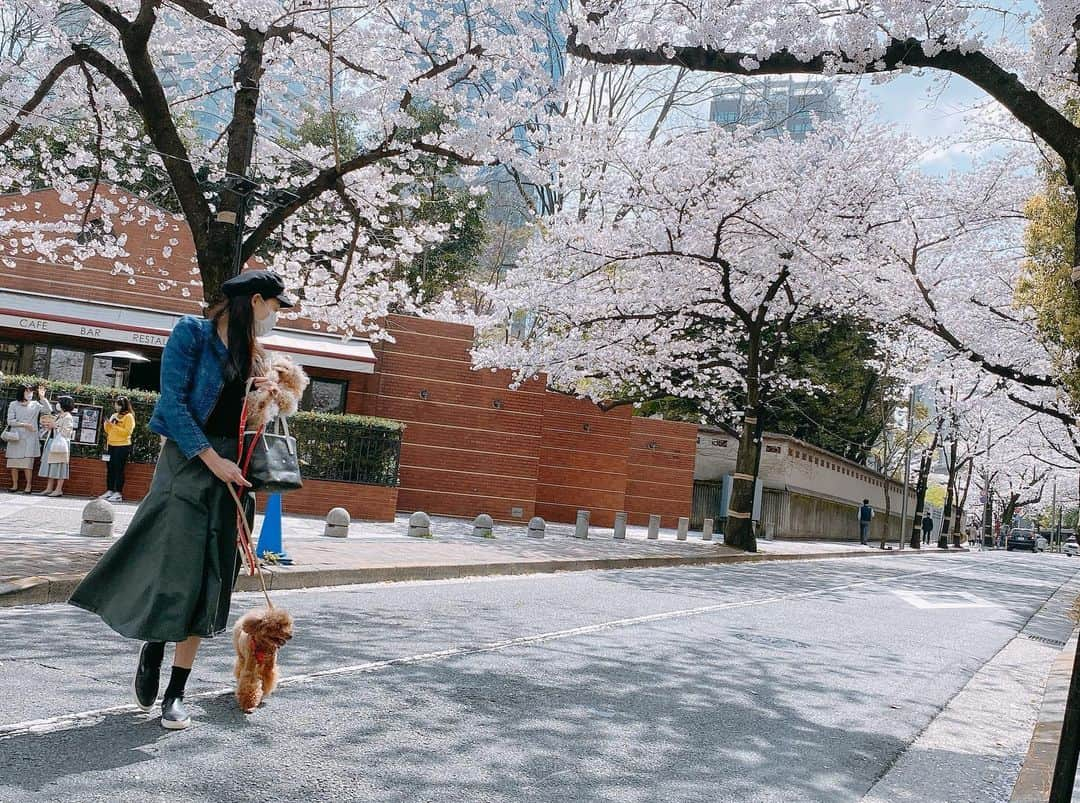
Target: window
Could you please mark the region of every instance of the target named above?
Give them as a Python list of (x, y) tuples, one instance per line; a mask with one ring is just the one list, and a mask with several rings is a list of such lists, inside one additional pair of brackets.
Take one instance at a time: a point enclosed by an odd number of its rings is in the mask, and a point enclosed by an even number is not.
[(344, 412), (348, 386), (348, 382), (344, 380), (313, 378), (304, 396), (302, 403), (302, 408), (309, 411), (329, 413), (339, 413)]
[(7, 375), (17, 374), (20, 370), (20, 364), (22, 349), (21, 345), (17, 343), (12, 343), (0, 342), (0, 372)]
[(90, 383), (94, 385), (107, 386), (111, 386), (113, 382), (112, 360), (103, 358), (93, 358), (92, 365)]
[(54, 347), (50, 349), (48, 372), (48, 379), (78, 383), (83, 381), (83, 376), (87, 357), (86, 352)]

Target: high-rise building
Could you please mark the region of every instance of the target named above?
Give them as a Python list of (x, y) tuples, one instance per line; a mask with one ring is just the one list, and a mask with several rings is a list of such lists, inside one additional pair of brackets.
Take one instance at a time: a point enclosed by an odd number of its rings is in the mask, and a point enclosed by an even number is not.
[(778, 137), (784, 131), (799, 141), (813, 129), (815, 122), (835, 119), (841, 114), (833, 80), (819, 78), (771, 77), (734, 80), (717, 90), (711, 102), (709, 118), (713, 122), (728, 127), (756, 127), (762, 136)]

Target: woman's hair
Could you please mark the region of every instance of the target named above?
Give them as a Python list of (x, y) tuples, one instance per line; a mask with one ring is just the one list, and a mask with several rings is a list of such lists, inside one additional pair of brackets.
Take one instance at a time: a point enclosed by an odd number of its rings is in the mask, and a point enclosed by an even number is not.
[(57, 401), (64, 412), (72, 412), (75, 408), (75, 402), (73, 398), (65, 395), (66, 396), (60, 396)]
[(246, 380), (250, 374), (255, 341), (253, 329), (254, 318), (251, 294), (231, 298), (221, 302), (211, 310), (211, 319), (216, 326), (224, 315), (228, 315), (227, 342), (228, 356), (224, 366), (225, 381), (234, 381), (239, 378)]
[(130, 400), (126, 397), (121, 396), (114, 399), (114, 405), (122, 408), (121, 411), (124, 414), (133, 414), (133, 409)]
[(21, 384), (18, 389), (18, 399), (21, 400), (25, 399), (25, 395), (29, 392), (31, 394), (35, 393), (37, 386), (32, 384)]

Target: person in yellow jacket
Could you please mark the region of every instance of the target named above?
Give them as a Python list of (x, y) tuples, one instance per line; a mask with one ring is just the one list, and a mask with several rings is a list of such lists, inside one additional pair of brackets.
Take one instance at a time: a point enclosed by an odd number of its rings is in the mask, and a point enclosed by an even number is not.
[(114, 402), (114, 411), (104, 424), (107, 437), (108, 460), (107, 467), (107, 492), (100, 497), (111, 502), (123, 502), (122, 495), (126, 465), (130, 456), (133, 432), (135, 427), (135, 419), (130, 401), (127, 397), (119, 397)]

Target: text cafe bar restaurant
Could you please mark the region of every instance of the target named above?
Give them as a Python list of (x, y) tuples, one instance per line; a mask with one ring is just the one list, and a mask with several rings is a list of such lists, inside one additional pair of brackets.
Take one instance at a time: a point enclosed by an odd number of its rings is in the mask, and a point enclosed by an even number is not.
[[(59, 298), (39, 293), (0, 289), (0, 371), (7, 375), (27, 374), (59, 381), (111, 386), (115, 381), (112, 358), (94, 356), (117, 350), (130, 351), (145, 358), (146, 362), (134, 361), (123, 381), (125, 387), (155, 391), (159, 390), (160, 359), (163, 348), (179, 314), (92, 301)], [(368, 342), (356, 340), (345, 342), (335, 335), (279, 328), (260, 341), (273, 351), (282, 352), (304, 367), (313, 379), (303, 401), (304, 409), (322, 412), (345, 412), (350, 374), (371, 374), (375, 367), (375, 356)]]

